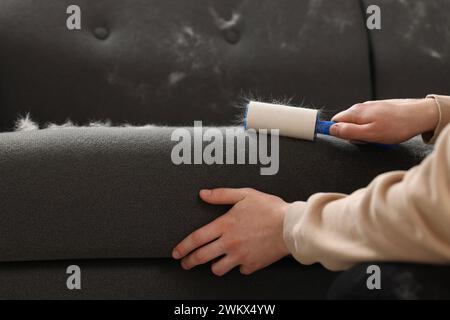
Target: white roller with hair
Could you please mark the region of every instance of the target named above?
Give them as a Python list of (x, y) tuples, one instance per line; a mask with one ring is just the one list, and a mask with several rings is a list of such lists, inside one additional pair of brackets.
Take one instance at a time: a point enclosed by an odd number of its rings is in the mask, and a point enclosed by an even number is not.
[(254, 129), (258, 131), (261, 129), (279, 129), (279, 135), (294, 138), (313, 141), (317, 133), (329, 134), (329, 128), (335, 123), (330, 121), (320, 121), (318, 118), (319, 114), (318, 110), (314, 109), (295, 107), (254, 101), (250, 101), (247, 106), (244, 121), (245, 129)]

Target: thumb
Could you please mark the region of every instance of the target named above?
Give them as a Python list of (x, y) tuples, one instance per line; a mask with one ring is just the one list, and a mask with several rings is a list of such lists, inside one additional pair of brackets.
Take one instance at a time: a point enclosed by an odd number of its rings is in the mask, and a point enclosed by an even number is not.
[(339, 114), (334, 115), (331, 121), (338, 122), (357, 123), (356, 118), (356, 113), (352, 108), (348, 108), (350, 109), (347, 109), (338, 113)]
[(201, 199), (206, 202), (212, 204), (234, 204), (244, 199), (248, 193), (247, 189), (220, 188), (209, 190), (201, 190), (200, 195)]
[(333, 125), (330, 129), (330, 134), (336, 137), (347, 140), (361, 140), (366, 141), (368, 137), (368, 125), (361, 125), (350, 123), (341, 122)]
[(367, 105), (363, 104), (356, 104), (351, 107), (335, 115), (331, 120), (335, 122), (342, 122), (360, 124), (369, 123), (371, 119), (368, 119), (368, 113), (366, 112), (367, 108)]

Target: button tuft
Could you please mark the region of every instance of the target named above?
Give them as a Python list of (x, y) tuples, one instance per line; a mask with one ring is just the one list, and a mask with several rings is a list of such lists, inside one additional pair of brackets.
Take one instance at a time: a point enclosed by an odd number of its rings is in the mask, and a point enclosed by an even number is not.
[(103, 27), (96, 27), (94, 30), (94, 34), (96, 38), (100, 40), (104, 40), (109, 36), (109, 32), (107, 28)]

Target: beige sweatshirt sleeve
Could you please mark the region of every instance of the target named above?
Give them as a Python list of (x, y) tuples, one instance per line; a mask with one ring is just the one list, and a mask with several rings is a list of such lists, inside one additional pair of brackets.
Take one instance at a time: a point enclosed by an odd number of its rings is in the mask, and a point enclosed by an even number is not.
[(391, 261), (400, 261), (432, 263), (450, 263), (450, 124), (450, 97), (430, 96), (436, 99), (440, 113), (439, 126), (424, 140), (431, 143), (437, 139), (435, 150), (419, 165), (407, 171), (396, 171), (383, 174), (375, 178), (368, 187), (358, 190), (350, 195), (331, 193), (318, 193), (310, 197), (307, 202), (295, 202), (289, 206), (284, 222), (284, 239), (292, 255), (303, 264), (321, 263), (327, 268), (333, 270), (344, 270), (360, 262)]

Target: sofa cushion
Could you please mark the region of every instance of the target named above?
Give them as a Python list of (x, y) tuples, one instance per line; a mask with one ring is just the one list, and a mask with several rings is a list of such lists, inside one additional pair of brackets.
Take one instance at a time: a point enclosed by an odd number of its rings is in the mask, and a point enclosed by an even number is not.
[[(261, 175), (261, 164), (248, 164), (249, 147), (235, 143), (234, 155), (245, 154), (245, 164), (237, 164), (237, 159), (231, 164), (173, 164), (172, 152), (179, 143), (170, 139), (175, 127), (114, 128), (94, 127), (38, 130), (0, 134), (0, 197), (2, 205), (0, 212), (0, 261), (19, 261), (69, 259), (169, 257), (173, 246), (192, 231), (227, 211), (227, 206), (210, 206), (200, 201), (198, 191), (203, 188), (226, 187), (251, 187), (280, 196), (287, 201), (305, 200), (315, 192), (340, 192), (349, 193), (368, 184), (377, 175), (388, 170), (407, 169), (418, 163), (429, 152), (430, 148), (415, 140), (392, 149), (385, 149), (372, 146), (357, 146), (329, 137), (319, 137), (313, 142), (283, 138), (279, 139), (279, 165), (275, 175)], [(225, 137), (226, 127), (219, 130)], [(192, 128), (186, 128), (186, 132), (193, 134)], [(207, 142), (200, 142), (206, 149)]]

